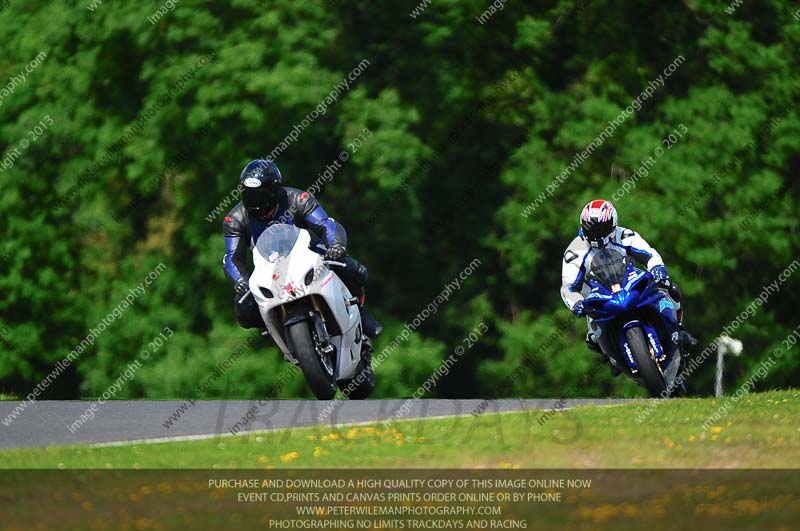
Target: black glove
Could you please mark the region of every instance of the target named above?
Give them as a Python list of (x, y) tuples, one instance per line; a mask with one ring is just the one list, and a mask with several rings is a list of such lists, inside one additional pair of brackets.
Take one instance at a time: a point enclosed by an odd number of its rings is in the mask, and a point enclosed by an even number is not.
[(344, 257), (346, 253), (346, 249), (338, 240), (334, 240), (334, 241), (328, 248), (324, 256), (325, 260), (335, 261), (340, 262)]
[(235, 284), (235, 291), (238, 297), (242, 297), (248, 293), (249, 293), (249, 285), (248, 281), (243, 278), (239, 278)]
[(585, 317), (586, 315), (586, 311), (584, 306), (583, 301), (578, 301), (572, 308), (572, 312), (578, 317)]

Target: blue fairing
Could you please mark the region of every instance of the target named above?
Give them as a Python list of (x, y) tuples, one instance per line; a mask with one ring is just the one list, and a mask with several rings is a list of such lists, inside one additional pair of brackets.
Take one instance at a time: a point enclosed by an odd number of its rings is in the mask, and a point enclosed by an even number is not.
[(676, 349), (674, 342), (670, 340), (665, 347), (659, 337), (655, 324), (646, 322), (642, 317), (654, 313), (643, 309), (654, 310), (665, 321), (664, 326), (668, 334), (677, 329), (677, 322), (674, 304), (656, 285), (649, 272), (640, 270), (629, 263), (620, 284), (613, 285), (611, 289), (594, 278), (589, 277), (586, 281), (592, 292), (584, 298), (584, 303), (589, 315), (600, 327), (604, 334), (608, 335), (609, 330), (618, 330), (618, 346), (623, 357), (633, 372), (637, 370), (636, 365), (624, 332), (633, 327), (641, 327), (656, 359), (669, 363)]
[(627, 280), (618, 292), (614, 293), (598, 282), (589, 279), (588, 283), (593, 291), (585, 297), (585, 304), (589, 306), (591, 317), (598, 322), (608, 321), (623, 313), (639, 308), (656, 304), (660, 300), (665, 298), (665, 294), (656, 287), (649, 272), (639, 270), (628, 264)]

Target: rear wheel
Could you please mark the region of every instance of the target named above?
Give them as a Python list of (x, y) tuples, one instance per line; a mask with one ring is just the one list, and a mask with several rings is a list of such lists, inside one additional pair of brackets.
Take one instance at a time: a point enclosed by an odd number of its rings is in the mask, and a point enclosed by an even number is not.
[(663, 376), (651, 352), (651, 348), (645, 337), (643, 330), (638, 326), (630, 329), (625, 332), (626, 338), (631, 349), (638, 371), (638, 376), (644, 381), (645, 387), (652, 398), (666, 397), (666, 387)]
[(289, 326), (288, 333), (295, 356), (298, 361), (305, 378), (313, 394), (320, 400), (331, 400), (336, 394), (336, 385), (331, 360), (325, 360), (329, 363), (324, 363), (318, 354), (307, 321), (301, 321)]

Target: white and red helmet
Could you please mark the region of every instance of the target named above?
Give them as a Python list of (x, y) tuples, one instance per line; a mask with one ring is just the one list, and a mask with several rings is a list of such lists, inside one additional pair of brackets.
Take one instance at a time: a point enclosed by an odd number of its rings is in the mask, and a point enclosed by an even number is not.
[(583, 209), (581, 216), (581, 220), (582, 236), (594, 247), (603, 247), (609, 243), (617, 227), (618, 219), (617, 211), (611, 202), (601, 199), (597, 199), (587, 203)]

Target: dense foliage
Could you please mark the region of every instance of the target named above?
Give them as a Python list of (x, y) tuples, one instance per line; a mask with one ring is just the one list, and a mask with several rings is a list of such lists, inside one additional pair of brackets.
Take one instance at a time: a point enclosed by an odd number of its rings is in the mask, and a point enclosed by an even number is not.
[[(595, 356), (583, 346), (584, 323), (572, 321), (558, 294), (562, 251), (576, 232), (579, 209), (591, 197), (610, 197), (632, 176), (636, 186), (616, 201), (623, 225), (633, 227), (660, 250), (685, 294), (688, 326), (705, 346), (796, 258), (798, 246), (798, 185), (800, 133), (800, 22), (790, 1), (745, 2), (730, 15), (719, 2), (565, 1), (541, 3), (507, 2), (502, 10), (478, 22), (489, 0), (436, 0), (412, 17), (413, 2), (246, 0), (216, 3), (183, 0), (156, 18), (161, 2), (11, 1), (0, 13), (0, 145), (4, 148), (0, 193), (0, 393), (26, 395), (161, 263), (167, 267), (47, 390), (50, 397), (99, 396), (166, 326), (175, 332), (117, 396), (188, 397), (249, 335), (234, 324), (231, 288), (223, 276), (220, 202), (230, 196), (245, 162), (272, 152), (297, 126), (303, 130), (276, 157), (288, 184), (308, 188), (344, 149), (351, 156), (316, 195), (325, 208), (348, 228), (351, 253), (370, 268), (369, 306), (387, 327), (377, 346), (380, 351), (476, 257), (481, 264), (451, 299), (398, 346), (377, 370), (377, 397), (410, 396), (481, 321), (490, 328), (435, 388), (434, 396), (524, 396), (637, 394), (636, 386), (594, 369)], [(745, 342), (745, 354), (728, 362), (726, 386), (739, 385), (798, 324), (798, 275), (793, 276), (732, 334)], [(206, 397), (261, 396), (287, 367), (274, 347), (264, 342), (244, 354), (209, 388)], [(761, 389), (799, 384), (800, 372), (795, 349), (755, 385)], [(614, 119), (618, 125), (562, 182), (555, 180)], [(711, 392), (713, 357), (693, 378), (697, 392)], [(281, 396), (309, 396), (299, 377), (282, 387)], [(618, 117), (649, 85), (655, 89), (620, 124)], [(42, 53), (47, 55), (19, 83), (12, 80)], [(652, 84), (679, 56), (684, 59), (662, 84)], [(335, 89), (361, 63), (361, 71), (344, 91)], [(523, 371), (517, 370), (531, 352), (539, 352)], [(553, 195), (530, 207), (549, 186)], [(649, 156), (655, 163), (633, 174)]]

